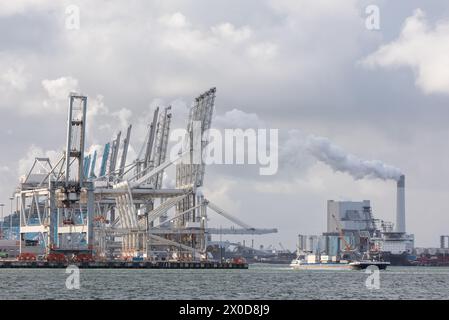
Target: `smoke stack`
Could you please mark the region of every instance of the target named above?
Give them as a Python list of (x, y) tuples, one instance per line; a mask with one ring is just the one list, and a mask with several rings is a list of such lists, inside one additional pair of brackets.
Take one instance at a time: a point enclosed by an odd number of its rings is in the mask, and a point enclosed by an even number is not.
[(402, 174), (397, 182), (397, 201), (396, 220), (395, 231), (404, 233), (406, 232), (405, 227), (405, 176), (403, 175)]

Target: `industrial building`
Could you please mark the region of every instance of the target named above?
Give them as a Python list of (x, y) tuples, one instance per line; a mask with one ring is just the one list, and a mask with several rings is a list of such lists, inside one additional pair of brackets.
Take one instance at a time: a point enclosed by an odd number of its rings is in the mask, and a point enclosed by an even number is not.
[[(36, 158), (28, 173), (22, 178), (14, 196), (16, 209), (19, 215), (20, 251), (19, 259), (34, 259), (89, 261), (125, 260), (202, 261), (212, 258), (206, 250), (213, 234), (244, 234), (257, 235), (277, 232), (277, 229), (260, 229), (250, 226), (208, 200), (201, 190), (205, 175), (205, 165), (201, 159), (199, 163), (192, 161), (196, 151), (201, 153), (208, 142), (207, 131), (211, 126), (216, 90), (212, 88), (195, 99), (188, 117), (186, 144), (176, 159), (168, 159), (167, 152), (172, 114), (171, 107), (157, 108), (150, 123), (144, 144), (136, 159), (128, 160), (128, 151), (133, 126), (128, 126), (124, 138), (119, 131), (113, 140), (105, 144), (102, 154), (86, 154), (86, 116), (88, 105), (86, 95), (70, 94), (67, 122), (66, 146), (57, 162), (51, 162), (49, 158)], [(211, 211), (224, 217), (236, 225), (230, 229), (208, 228)], [(168, 167), (174, 167), (176, 172), (176, 188), (163, 188), (164, 173)], [(200, 150), (196, 150), (191, 139), (197, 133), (199, 128)]]
[(449, 266), (449, 235), (440, 235), (440, 248), (433, 247), (433, 248), (414, 247), (414, 253), (417, 259), (414, 261), (414, 265), (423, 266), (445, 266), (445, 267)]
[(340, 201), (328, 200), (327, 207), (327, 233), (339, 233), (339, 227), (348, 232), (353, 231), (370, 231), (374, 230), (373, 220), (371, 212), (370, 200), (364, 200), (360, 202), (346, 201)]
[(371, 204), (369, 200), (357, 201), (340, 201), (328, 200), (327, 205), (327, 231), (318, 236), (302, 235), (298, 235), (298, 251), (303, 252), (318, 253), (332, 256), (343, 255), (349, 252), (368, 253), (379, 256), (382, 259), (390, 262), (394, 265), (409, 265), (413, 259), (412, 255), (414, 252), (414, 236), (406, 233), (405, 226), (405, 177), (402, 175), (397, 182), (396, 224), (377, 219), (373, 216)]

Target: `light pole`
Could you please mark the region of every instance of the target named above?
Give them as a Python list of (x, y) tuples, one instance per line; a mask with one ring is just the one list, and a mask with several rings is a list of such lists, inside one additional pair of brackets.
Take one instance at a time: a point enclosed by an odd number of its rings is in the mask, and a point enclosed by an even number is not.
[(223, 250), (222, 235), (222, 227), (220, 224), (220, 261), (222, 264), (223, 260)]
[(9, 230), (9, 236), (10, 240), (13, 240), (12, 226), (13, 212), (13, 203), (14, 197), (10, 197), (10, 203), (11, 205), (10, 210), (11, 208), (10, 212), (9, 223), (10, 223)]
[(1, 231), (0, 233), (2, 238), (4, 238), (3, 235), (3, 207), (6, 206), (2, 203), (0, 203), (1, 213), (1, 224), (0, 228), (1, 226)]

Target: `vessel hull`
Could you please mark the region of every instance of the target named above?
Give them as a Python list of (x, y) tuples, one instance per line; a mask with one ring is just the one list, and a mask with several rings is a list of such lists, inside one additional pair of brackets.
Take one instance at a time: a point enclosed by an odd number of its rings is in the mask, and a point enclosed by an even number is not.
[(351, 270), (352, 266), (348, 264), (291, 264), (292, 269), (301, 270)]

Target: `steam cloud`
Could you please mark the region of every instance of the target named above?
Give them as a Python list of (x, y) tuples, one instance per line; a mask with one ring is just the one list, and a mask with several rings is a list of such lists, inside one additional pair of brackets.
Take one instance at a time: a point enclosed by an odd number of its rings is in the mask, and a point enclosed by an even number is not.
[(401, 174), (401, 170), (393, 166), (386, 164), (379, 160), (363, 160), (354, 155), (346, 153), (342, 148), (332, 143), (329, 139), (322, 137), (318, 137), (311, 135), (306, 139), (306, 147), (314, 157), (330, 166), (333, 170), (348, 173), (356, 179), (369, 178), (379, 178), (385, 180), (399, 180)]
[[(365, 160), (347, 152), (339, 146), (334, 144), (327, 138), (304, 133), (299, 130), (290, 130), (285, 140), (280, 143), (280, 161), (285, 163), (297, 169), (306, 169), (317, 160), (326, 164), (336, 171), (347, 173), (357, 180), (366, 178), (371, 179), (377, 178), (385, 180), (398, 180), (402, 174), (400, 169), (385, 163), (379, 160)], [(264, 122), (259, 118), (257, 114), (246, 112), (236, 109), (227, 112), (223, 115), (217, 115), (214, 120), (214, 125), (219, 128), (253, 128), (255, 127), (262, 128), (266, 126)]]

